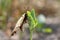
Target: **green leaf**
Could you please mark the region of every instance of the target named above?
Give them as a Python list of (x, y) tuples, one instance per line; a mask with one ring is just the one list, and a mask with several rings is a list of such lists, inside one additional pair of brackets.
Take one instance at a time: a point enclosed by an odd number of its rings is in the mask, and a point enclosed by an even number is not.
[(30, 11), (32, 12), (28, 11), (27, 12), (27, 17), (29, 22), (30, 28), (31, 30), (36, 27), (37, 23), (37, 21), (34, 10)]
[(52, 33), (52, 29), (50, 28), (46, 28), (41, 30), (45, 33)]
[(34, 20), (35, 20), (36, 16), (35, 15), (35, 10), (33, 8), (31, 11), (31, 14)]
[(33, 10), (30, 11), (32, 12), (28, 11), (27, 12), (27, 16), (29, 24), (30, 28), (29, 26), (30, 32), (30, 40), (32, 40), (32, 35), (33, 31), (37, 24), (36, 18), (35, 15), (35, 11)]

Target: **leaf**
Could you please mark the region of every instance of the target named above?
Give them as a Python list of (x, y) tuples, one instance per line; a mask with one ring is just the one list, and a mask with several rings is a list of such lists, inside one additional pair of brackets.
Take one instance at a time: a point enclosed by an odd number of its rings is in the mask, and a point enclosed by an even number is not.
[(41, 30), (45, 33), (52, 33), (52, 29), (50, 28), (45, 28)]
[(35, 15), (35, 10), (33, 8), (31, 11), (31, 14), (34, 20), (35, 20), (36, 16)]
[(30, 30), (34, 29), (37, 25), (38, 24), (37, 21), (34, 10), (30, 10), (32, 11), (27, 11), (27, 17), (29, 22)]

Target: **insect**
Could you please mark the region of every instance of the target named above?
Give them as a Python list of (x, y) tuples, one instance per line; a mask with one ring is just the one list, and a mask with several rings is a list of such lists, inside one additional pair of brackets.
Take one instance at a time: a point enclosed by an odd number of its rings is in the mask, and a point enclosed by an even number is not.
[(28, 22), (25, 20), (28, 20), (29, 27), (30, 31), (34, 29), (38, 24), (35, 14), (35, 12), (33, 8), (31, 11), (27, 11), (27, 13), (24, 13), (21, 17), (17, 22), (15, 27), (11, 35), (15, 35), (13, 34), (17, 32), (16, 31), (20, 28), (21, 32), (22, 31), (22, 27), (24, 22)]
[(29, 24), (30, 27), (29, 27), (31, 31), (34, 27), (35, 29), (35, 27), (38, 23), (36, 18), (34, 9), (30, 10), (32, 11), (27, 11), (27, 13), (24, 13), (17, 22), (15, 27), (13, 31), (12, 32), (11, 36), (15, 35), (13, 34), (16, 33), (16, 32), (19, 28), (22, 32), (22, 27), (25, 21), (26, 23), (27, 21), (25, 20), (28, 20), (28, 24)]
[(12, 32), (11, 35), (12, 37), (16, 32), (16, 30), (17, 32), (19, 28), (22, 32), (22, 28), (23, 24), (26, 20), (26, 13), (24, 13), (19, 19), (16, 24), (15, 27)]
[[(23, 27), (24, 22), (28, 22), (29, 25), (29, 30), (30, 30), (30, 40), (32, 40), (32, 34), (35, 28), (37, 29), (38, 28), (39, 30), (43, 32), (49, 32), (50, 33), (52, 32), (52, 30), (48, 28), (47, 28), (43, 30), (44, 27), (43, 26), (45, 25), (42, 23), (42, 21), (45, 21), (43, 20), (44, 18), (43, 16), (39, 16), (42, 17), (40, 18), (40, 23), (36, 17), (36, 15), (35, 15), (35, 10), (33, 9), (31, 11), (27, 11), (27, 13), (25, 13), (20, 17), (20, 19), (17, 21), (16, 25), (13, 31), (12, 32), (11, 36), (13, 36), (18, 31), (19, 28), (22, 31), (22, 27)], [(41, 18), (43, 18), (41, 19)], [(27, 21), (26, 20), (27, 20)], [(48, 30), (48, 31), (47, 31)]]

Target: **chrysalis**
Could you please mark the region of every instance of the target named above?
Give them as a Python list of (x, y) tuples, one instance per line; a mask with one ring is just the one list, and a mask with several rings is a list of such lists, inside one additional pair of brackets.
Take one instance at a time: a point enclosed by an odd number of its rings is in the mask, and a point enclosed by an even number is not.
[(17, 22), (15, 27), (13, 31), (12, 32), (11, 36), (15, 35), (14, 34), (15, 32), (16, 34), (16, 32), (19, 28), (22, 32), (22, 28), (23, 24), (26, 20), (26, 13), (24, 13)]

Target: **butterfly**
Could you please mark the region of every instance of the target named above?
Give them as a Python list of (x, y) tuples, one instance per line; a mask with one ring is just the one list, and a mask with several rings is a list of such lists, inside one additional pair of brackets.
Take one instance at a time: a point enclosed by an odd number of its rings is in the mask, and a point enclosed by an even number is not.
[[(35, 10), (33, 8), (31, 11), (27, 11), (27, 13), (24, 13), (17, 22), (15, 27), (11, 35), (15, 35), (13, 34), (16, 33), (16, 32), (19, 28), (22, 32), (22, 27), (25, 21), (26, 22), (28, 22), (29, 26), (29, 29), (32, 30), (38, 25), (38, 22), (35, 15)], [(26, 20), (27, 20), (27, 21), (26, 21)]]
[(25, 21), (26, 22), (27, 17), (25, 12), (19, 19), (16, 24), (15, 27), (12, 32), (11, 35), (12, 37), (16, 32), (16, 30), (17, 32), (19, 28), (22, 32), (22, 28)]

